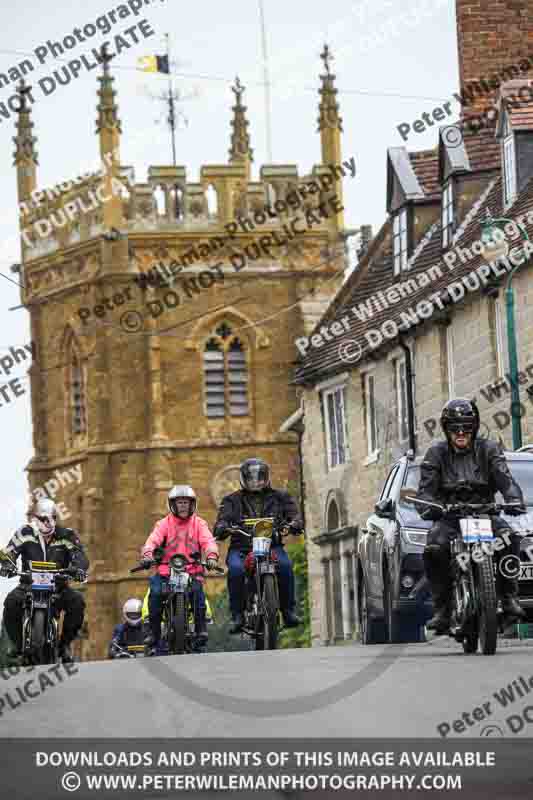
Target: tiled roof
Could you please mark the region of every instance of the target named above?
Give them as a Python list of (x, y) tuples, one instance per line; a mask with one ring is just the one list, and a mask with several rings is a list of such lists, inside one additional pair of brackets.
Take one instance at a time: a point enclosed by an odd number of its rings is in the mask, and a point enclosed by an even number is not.
[(436, 149), (408, 153), (411, 164), (425, 195), (428, 196), (440, 194), (440, 187), (438, 173), (438, 150)]
[[(439, 222), (434, 228), (434, 232), (414, 261), (410, 269), (399, 276), (393, 276), (392, 252), (375, 256), (366, 270), (356, 281), (349, 280), (343, 290), (342, 304), (337, 297), (328, 310), (328, 320), (323, 320), (321, 324), (330, 324), (347, 316), (350, 323), (350, 330), (338, 337), (333, 336), (320, 347), (309, 347), (305, 356), (300, 359), (295, 375), (295, 383), (312, 383), (359, 365), (371, 354), (379, 354), (380, 349), (391, 344), (386, 338), (380, 347), (371, 349), (364, 335), (369, 329), (378, 329), (387, 320), (401, 321), (400, 314), (414, 308), (420, 300), (427, 299), (432, 293), (440, 291), (441, 295), (449, 284), (468, 274), (485, 262), (480, 254), (462, 263), (458, 257), (452, 272), (442, 261), (441, 230)], [(515, 219), (524, 212), (533, 208), (533, 178), (527, 185), (512, 207), (503, 213), (501, 178), (499, 177), (483, 203), (479, 204), (476, 213), (455, 246), (467, 247), (481, 236), (481, 224), (489, 207), (493, 217), (502, 216)], [(423, 285), (387, 308), (377, 293), (381, 290), (381, 294), (398, 285), (412, 279), (417, 288), (420, 284), (416, 279), (433, 266), (439, 266), (443, 274), (428, 285)], [(352, 311), (352, 307), (360, 308), (364, 301), (373, 313), (369, 320), (360, 320)], [(361, 355), (351, 362), (340, 357), (343, 343), (351, 357), (361, 346)], [(533, 225), (526, 226), (533, 240)], [(382, 307), (381, 312), (374, 301), (375, 296)], [(435, 313), (428, 320), (429, 324), (435, 317)], [(478, 292), (468, 292), (468, 296), (474, 295)]]
[[(533, 80), (520, 80), (510, 81), (500, 88), (502, 98), (500, 108), (504, 104), (513, 130), (527, 129), (529, 130), (533, 128), (533, 104), (531, 100), (531, 91), (533, 88)], [(521, 89), (524, 90), (525, 94), (519, 94)]]
[(464, 143), (466, 148), (471, 169), (474, 172), (499, 169), (501, 165), (500, 143), (495, 137), (495, 124), (489, 128), (485, 128), (476, 133), (465, 130), (464, 135)]

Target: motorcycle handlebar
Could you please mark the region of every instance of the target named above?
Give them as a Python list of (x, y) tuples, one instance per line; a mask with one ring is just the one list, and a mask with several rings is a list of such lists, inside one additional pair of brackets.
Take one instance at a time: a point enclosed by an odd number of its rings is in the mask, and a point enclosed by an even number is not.
[[(239, 533), (249, 538), (253, 538), (255, 536), (243, 530), (237, 526), (232, 525), (225, 530), (235, 533)], [(278, 529), (273, 530), (273, 535), (276, 534), (282, 537), (285, 537), (291, 534), (288, 524), (283, 526)]]
[[(162, 562), (153, 560), (149, 563), (141, 564), (129, 570), (130, 574), (136, 573), (145, 570), (149, 569), (153, 566), (157, 565), (161, 565), (163, 563), (168, 566), (168, 562)], [(196, 560), (189, 560), (183, 557), (187, 565), (194, 566), (201, 566), (205, 569), (207, 569), (207, 563)], [(212, 570), (221, 574), (225, 574), (224, 569), (217, 566)]]
[(468, 510), (473, 511), (484, 511), (485, 513), (512, 510), (524, 507), (520, 502), (504, 503), (500, 504), (494, 503), (473, 504), (465, 502), (461, 503), (443, 505), (413, 497), (412, 496), (411, 502), (439, 509), (443, 514), (457, 512), (463, 512), (468, 513)]

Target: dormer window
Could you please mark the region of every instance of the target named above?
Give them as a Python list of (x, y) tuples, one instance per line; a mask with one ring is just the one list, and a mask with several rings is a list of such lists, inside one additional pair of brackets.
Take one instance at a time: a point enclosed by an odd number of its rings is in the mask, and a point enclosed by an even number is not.
[(408, 251), (407, 209), (403, 208), (394, 216), (393, 225), (393, 243), (394, 265), (394, 274), (396, 275), (407, 269)]
[(512, 203), (516, 196), (517, 192), (517, 176), (516, 167), (515, 138), (509, 122), (507, 113), (504, 118), (503, 127), (503, 169), (504, 205), (507, 207)]
[(442, 198), (442, 212), (441, 216), (442, 238), (442, 245), (444, 249), (451, 245), (454, 228), (454, 217), (453, 194), (453, 185), (451, 180), (449, 180), (445, 187)]

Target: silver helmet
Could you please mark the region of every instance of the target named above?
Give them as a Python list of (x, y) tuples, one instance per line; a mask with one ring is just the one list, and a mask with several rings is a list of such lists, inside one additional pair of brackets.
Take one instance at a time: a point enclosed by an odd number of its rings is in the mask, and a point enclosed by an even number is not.
[(175, 500), (186, 498), (190, 500), (189, 507), (189, 518), (197, 509), (197, 497), (192, 487), (185, 485), (174, 485), (169, 493), (167, 500), (169, 509), (172, 514), (177, 517), (178, 515), (176, 503)]
[(142, 620), (142, 604), (140, 600), (135, 598), (129, 598), (123, 606), (123, 615), (126, 622), (135, 627), (141, 624)]
[(30, 511), (30, 516), (36, 520), (40, 532), (45, 536), (52, 535), (55, 531), (57, 520), (57, 507), (54, 501), (48, 498), (44, 498), (36, 501)]

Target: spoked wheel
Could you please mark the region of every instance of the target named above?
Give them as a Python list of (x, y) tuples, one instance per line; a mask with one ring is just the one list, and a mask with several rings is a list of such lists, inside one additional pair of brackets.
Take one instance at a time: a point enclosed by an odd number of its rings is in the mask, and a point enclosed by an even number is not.
[(479, 637), (481, 650), (484, 655), (494, 655), (496, 651), (498, 627), (497, 610), (497, 599), (494, 575), (492, 556), (487, 556), (475, 566), (477, 580), (479, 623)]
[(277, 646), (279, 627), (279, 622), (278, 613), (279, 605), (276, 579), (274, 575), (266, 574), (263, 580), (263, 596), (262, 600), (263, 604), (263, 649), (268, 650), (275, 650)]
[(174, 600), (174, 611), (169, 638), (169, 650), (170, 654), (184, 654), (186, 647), (187, 618), (186, 611), (185, 594), (176, 594)]
[(47, 615), (45, 609), (35, 609), (30, 623), (31, 627), (30, 642), (30, 651), (29, 656), (33, 664), (47, 664), (46, 655), (46, 631)]

